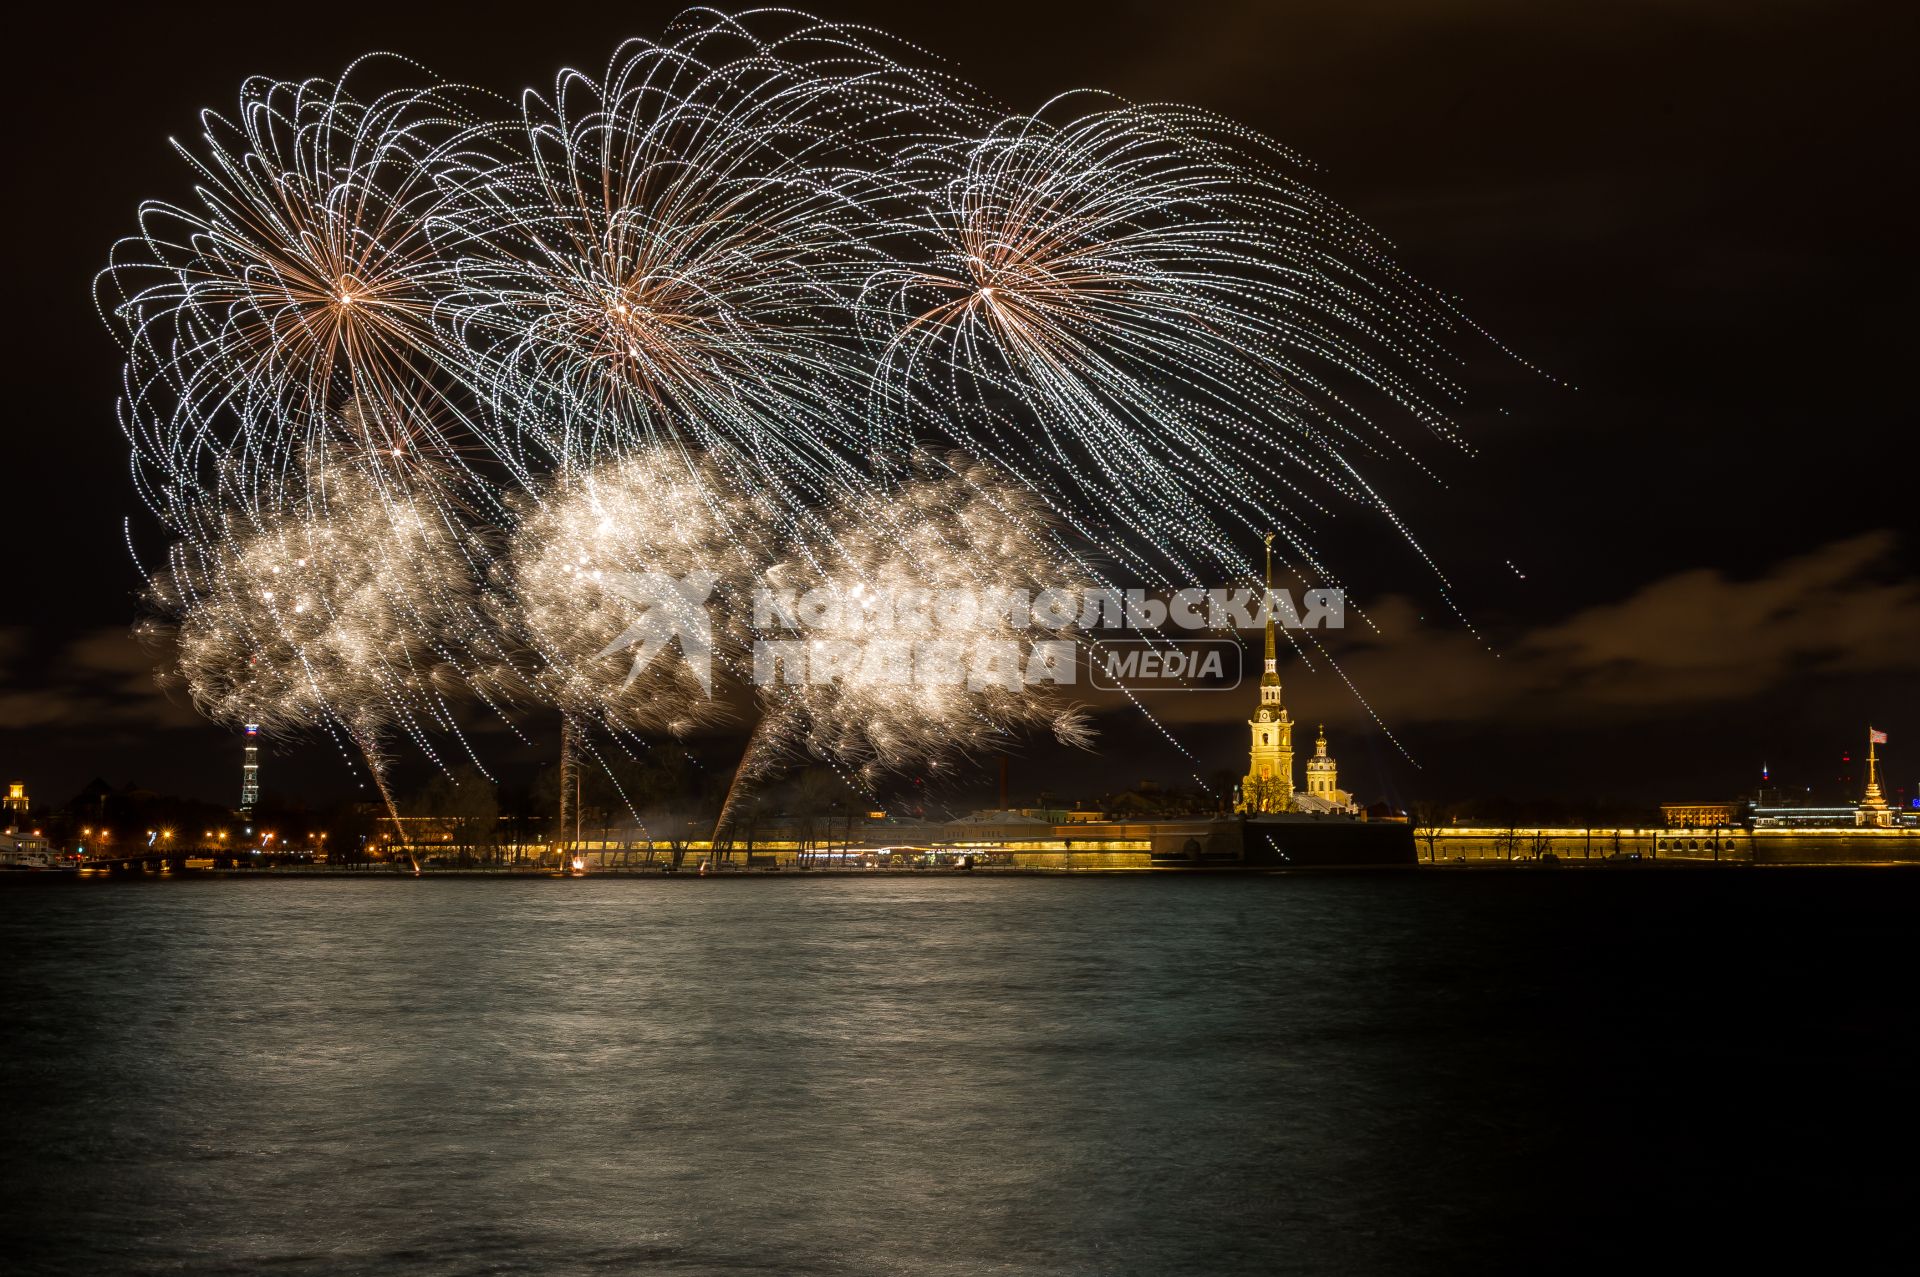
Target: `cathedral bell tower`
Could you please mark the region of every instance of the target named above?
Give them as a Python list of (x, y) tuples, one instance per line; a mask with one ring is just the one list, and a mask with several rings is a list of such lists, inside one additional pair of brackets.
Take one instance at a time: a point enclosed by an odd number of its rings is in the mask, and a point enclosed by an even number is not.
[(1277, 649), (1271, 579), (1271, 545), (1274, 534), (1266, 535), (1265, 659), (1255, 716), (1249, 720), (1251, 739), (1249, 770), (1242, 782), (1238, 812), (1253, 814), (1288, 811), (1293, 807), (1293, 775), (1292, 722), (1282, 702), (1282, 691), (1277, 669)]
[(1344, 808), (1350, 805), (1351, 797), (1337, 786), (1337, 761), (1328, 754), (1327, 739), (1322, 725), (1317, 734), (1314, 755), (1305, 761), (1306, 792), (1309, 798), (1333, 808)]

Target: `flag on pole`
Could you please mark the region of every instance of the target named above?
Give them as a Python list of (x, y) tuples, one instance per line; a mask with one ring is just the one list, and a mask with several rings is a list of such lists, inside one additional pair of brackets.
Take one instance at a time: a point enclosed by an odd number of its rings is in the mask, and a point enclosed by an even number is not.
[(1870, 728), (1870, 744), (1883, 744), (1888, 743), (1888, 737), (1886, 733)]

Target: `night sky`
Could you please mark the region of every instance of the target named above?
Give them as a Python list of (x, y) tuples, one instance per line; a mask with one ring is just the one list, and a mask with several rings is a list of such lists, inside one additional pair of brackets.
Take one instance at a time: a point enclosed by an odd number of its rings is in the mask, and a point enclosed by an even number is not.
[[(1282, 673), (1297, 720), (1327, 723), (1348, 789), (1394, 801), (1500, 795), (1629, 800), (1717, 800), (1752, 791), (1764, 760), (1778, 782), (1835, 799), (1871, 724), (1891, 732), (1889, 788), (1913, 796), (1920, 757), (1920, 547), (1906, 371), (1911, 365), (1911, 16), (1896, 5), (1653, 1), (1570, 6), (1499, 0), (1274, 3), (877, 5), (818, 1), (821, 17), (874, 23), (938, 55), (1014, 110), (1081, 86), (1217, 109), (1265, 131), (1318, 166), (1310, 180), (1396, 244), (1401, 262), (1514, 351), (1478, 350), (1468, 431), (1479, 452), (1444, 463), (1445, 486), (1389, 469), (1385, 492), (1448, 573), (1478, 639), (1445, 607), (1424, 567), (1368, 514), (1346, 511), (1319, 532), (1381, 631), (1337, 636), (1343, 665), (1413, 760), (1401, 755), (1334, 675), (1289, 663)], [(57, 804), (94, 777), (232, 802), (238, 779), (236, 738), (162, 696), (129, 632), (140, 582), (122, 530), (150, 562), (165, 544), (133, 492), (113, 409), (121, 355), (93, 309), (91, 281), (143, 198), (190, 193), (165, 136), (193, 132), (196, 109), (230, 110), (245, 75), (330, 76), (369, 49), (405, 53), (444, 76), (511, 93), (570, 64), (597, 71), (623, 36), (660, 34), (677, 6), (334, 4), (322, 6), (50, 6), (15, 28), (8, 79), (10, 264), (4, 601), (0, 606), (0, 771)], [(1100, 758), (1028, 745), (1014, 797), (1076, 798), (1146, 777), (1170, 782), (1242, 767), (1251, 694), (1154, 700), (1197, 761), (1190, 764), (1125, 714), (1106, 716)], [(352, 789), (330, 746), (294, 746), (268, 758), (269, 788), (321, 798)]]

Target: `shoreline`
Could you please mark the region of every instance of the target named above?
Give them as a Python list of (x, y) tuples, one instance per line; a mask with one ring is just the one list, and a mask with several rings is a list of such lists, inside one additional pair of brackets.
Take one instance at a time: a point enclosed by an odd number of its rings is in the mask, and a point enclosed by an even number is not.
[(1670, 859), (1643, 861), (1532, 861), (1363, 865), (1087, 867), (939, 867), (888, 869), (845, 867), (724, 869), (712, 871), (608, 868), (572, 873), (550, 868), (423, 868), (418, 872), (385, 868), (298, 866), (249, 869), (217, 868), (132, 872), (93, 868), (0, 874), (0, 884), (244, 880), (419, 881), (441, 879), (504, 881), (707, 881), (845, 879), (892, 881), (919, 878), (1072, 878), (1350, 876), (1525, 873), (1538, 875), (1561, 872), (1660, 873), (1749, 870), (1832, 871), (1905, 869), (1920, 870), (1911, 860), (1764, 862)]

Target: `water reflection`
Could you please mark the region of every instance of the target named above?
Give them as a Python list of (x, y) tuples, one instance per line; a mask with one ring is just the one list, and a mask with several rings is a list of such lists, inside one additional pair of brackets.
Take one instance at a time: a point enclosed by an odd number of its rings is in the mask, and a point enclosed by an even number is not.
[[(1040, 1273), (1415, 1272), (1550, 1254), (1573, 1235), (1591, 1257), (1709, 1208), (1735, 1223), (1757, 1207), (1727, 1176), (1836, 1160), (1811, 1205), (1868, 1212), (1893, 1190), (1836, 1158), (1843, 1133), (1816, 1121), (1760, 1138), (1755, 1109), (1781, 1114), (1780, 1090), (1755, 1064), (1788, 1058), (1804, 1079), (1844, 1065), (1859, 1097), (1914, 1044), (1897, 990), (1858, 976), (1896, 963), (1917, 881), (1757, 876), (1647, 880), (1573, 875), (1189, 880), (335, 881), (108, 883), (0, 894), (0, 922), (14, 958), (4, 1079), (15, 1118), (5, 1154), (21, 1257), (48, 1272), (525, 1272)], [(1776, 958), (1782, 922), (1823, 941)]]

